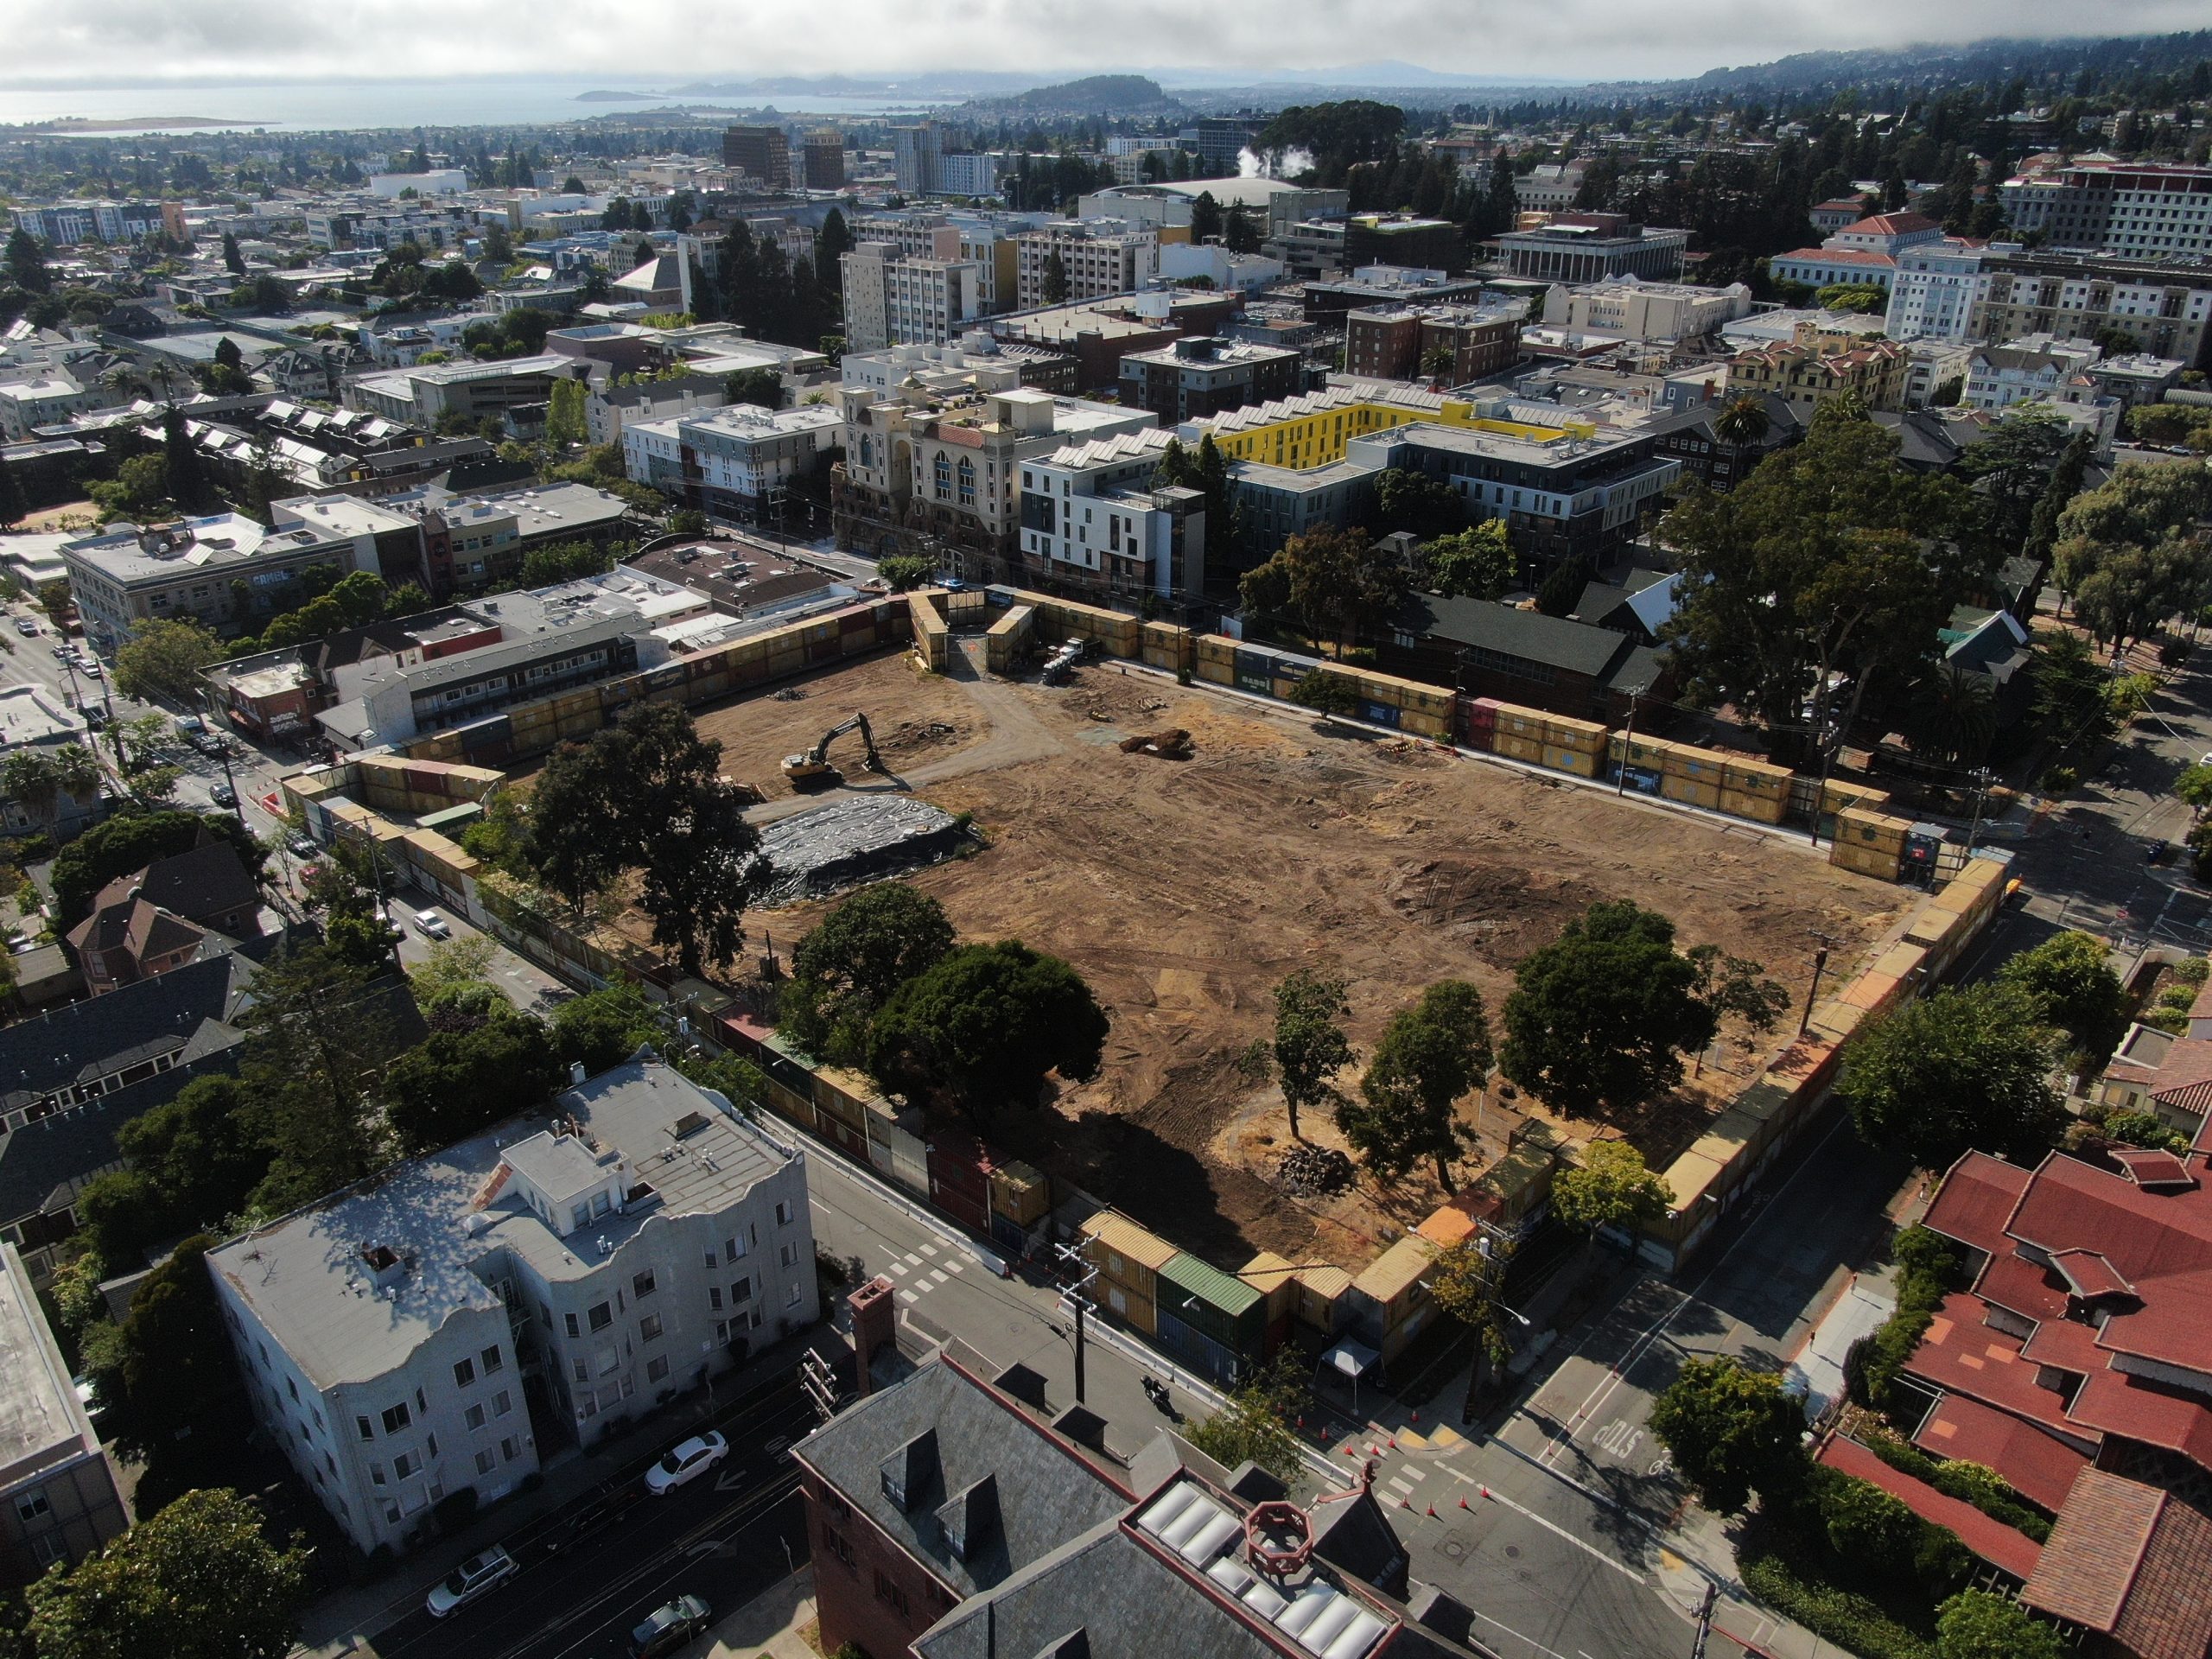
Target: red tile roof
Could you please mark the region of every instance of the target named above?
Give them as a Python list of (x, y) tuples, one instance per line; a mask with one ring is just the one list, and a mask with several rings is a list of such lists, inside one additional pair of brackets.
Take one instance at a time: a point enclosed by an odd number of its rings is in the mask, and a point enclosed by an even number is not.
[(2181, 1500), (2170, 1497), (2162, 1509), (2113, 1633), (2118, 1643), (2145, 1659), (2203, 1659), (2212, 1649), (2212, 1599), (2205, 1593), (2212, 1580), (2212, 1520)]
[(2089, 1462), (2085, 1454), (2016, 1417), (1959, 1395), (1946, 1395), (1914, 1438), (1916, 1445), (1932, 1455), (1948, 1460), (1966, 1460), (1993, 1469), (2030, 1501), (2054, 1512), (2061, 1507), (2077, 1475)]
[(2068, 1291), (2051, 1272), (2014, 1254), (1991, 1255), (1973, 1289), (1986, 1302), (2035, 1321), (2063, 1319), (2069, 1306)]
[(2005, 1225), (2034, 1176), (2030, 1171), (1982, 1153), (1970, 1151), (1953, 1165), (1923, 1223), (1932, 1230), (1993, 1255), (2011, 1254)]
[(2122, 1166), (2123, 1173), (2139, 1187), (2149, 1189), (2164, 1187), (2187, 1187), (2196, 1179), (2189, 1166), (2177, 1154), (2163, 1148), (2115, 1147), (2107, 1154)]
[(2092, 1325), (2063, 1319), (2043, 1321), (2021, 1348), (2022, 1357), (2037, 1364), (2051, 1366), (2083, 1376), (2105, 1371), (2110, 1357), (2098, 1346), (2096, 1329)]
[(2212, 1468), (2212, 1408), (2198, 1397), (2168, 1389), (2118, 1370), (2104, 1370), (2093, 1373), (2076, 1395), (2069, 1413), (2069, 1420), (2077, 1428), (2104, 1432), (2186, 1455), (2204, 1467)]
[(2088, 1249), (2069, 1249), (2056, 1252), (2052, 1258), (2054, 1267), (2062, 1274), (2074, 1294), (2086, 1300), (2101, 1297), (2133, 1294), (2133, 1288), (2101, 1253)]
[(1820, 1462), (1874, 1484), (1900, 1500), (1922, 1518), (1952, 1530), (1976, 1555), (2018, 1578), (2026, 1580), (2037, 1568), (2042, 1550), (2033, 1540), (1967, 1503), (1941, 1492), (1923, 1481), (1891, 1467), (1864, 1445), (1835, 1435), (1824, 1443), (1817, 1455)]
[(1937, 221), (1918, 213), (1902, 212), (1868, 217), (1845, 227), (1839, 234), (1893, 235), (1909, 233), (1938, 227)]
[(2061, 1395), (2036, 1383), (2036, 1366), (2020, 1357), (2021, 1342), (1983, 1324), (1986, 1308), (1977, 1297), (1961, 1292), (1944, 1300), (1921, 1344), (1905, 1363), (1904, 1370), (1948, 1391), (1961, 1394), (2031, 1421), (2094, 1443), (2098, 1437), (2069, 1421)]
[(2175, 1039), (2152, 1074), (2147, 1088), (2155, 1098), (2181, 1097), (2212, 1081), (2212, 1040), (2182, 1035)]
[(2044, 1546), (2036, 1570), (2024, 1583), (2022, 1599), (2029, 1605), (2098, 1631), (2110, 1632), (2117, 1622), (2166, 1497), (2158, 1490), (2090, 1467), (2080, 1475)]

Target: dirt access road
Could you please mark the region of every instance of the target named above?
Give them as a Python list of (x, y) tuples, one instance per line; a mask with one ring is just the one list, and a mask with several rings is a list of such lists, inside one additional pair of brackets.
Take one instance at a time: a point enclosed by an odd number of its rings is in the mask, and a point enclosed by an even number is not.
[[(1818, 931), (1843, 939), (1832, 964), (1841, 970), (1906, 901), (1904, 891), (1837, 869), (1803, 846), (1243, 702), (1098, 664), (1060, 689), (956, 675), (916, 680), (899, 716), (952, 724), (960, 735), (899, 772), (899, 783), (950, 811), (970, 811), (991, 843), (982, 855), (920, 874), (965, 938), (1019, 938), (1071, 961), (1114, 1020), (1101, 1076), (1065, 1090), (1054, 1111), (996, 1125), (994, 1138), (1085, 1186), (1179, 1243), (1218, 1261), (1264, 1248), (1302, 1259), (1366, 1260), (1384, 1231), (1436, 1201), (1427, 1177), (1321, 1201), (1292, 1198), (1266, 1179), (1288, 1135), (1273, 1091), (1248, 1079), (1236, 1058), (1272, 1028), (1271, 987), (1294, 967), (1332, 963), (1351, 980), (1352, 1038), (1364, 1050), (1391, 1013), (1446, 976), (1474, 981), (1496, 1014), (1517, 963), (1596, 899), (1627, 897), (1672, 917), (1686, 945), (1710, 941), (1758, 962), (1802, 998)], [(791, 711), (844, 712), (894, 690), (885, 677), (913, 671), (883, 658), (815, 677), (799, 704), (751, 699), (702, 721), (728, 744), (730, 776), (780, 782), (779, 760), (810, 724)], [(1658, 1162), (1694, 1133), (1711, 1099), (1693, 1097), (1629, 1131)], [(1190, 730), (1196, 753), (1185, 762), (1119, 752), (1122, 737), (1173, 726)], [(777, 939), (798, 938), (827, 907), (818, 902), (763, 916)]]

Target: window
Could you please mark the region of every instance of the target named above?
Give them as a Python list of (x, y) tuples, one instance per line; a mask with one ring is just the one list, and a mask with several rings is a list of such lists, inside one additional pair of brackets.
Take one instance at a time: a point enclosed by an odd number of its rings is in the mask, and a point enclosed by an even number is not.
[(473, 1384), (476, 1375), (474, 1361), (465, 1358), (454, 1363), (453, 1370), (456, 1385), (464, 1388)]
[(779, 1264), (786, 1268), (795, 1265), (798, 1258), (796, 1245), (786, 1243), (779, 1249)]
[(612, 1322), (612, 1309), (610, 1304), (603, 1301), (592, 1306), (588, 1311), (588, 1317), (589, 1327), (593, 1332), (597, 1332), (607, 1328)]
[(640, 1319), (640, 1338), (642, 1341), (652, 1342), (659, 1339), (663, 1332), (663, 1323), (658, 1315), (648, 1315)]
[(903, 1616), (909, 1611), (907, 1599), (903, 1590), (880, 1570), (874, 1573), (874, 1589), (877, 1599), (885, 1602)]
[(743, 1258), (748, 1252), (749, 1245), (745, 1237), (741, 1235), (725, 1240), (723, 1261), (727, 1263)]
[(383, 1486), (388, 1484), (383, 1464), (372, 1461), (368, 1467), (373, 1485)]
[(290, 1399), (295, 1402), (298, 1402), (299, 1395), (296, 1381), (288, 1377), (286, 1381), (286, 1385)]
[(482, 1351), (480, 1358), (480, 1369), (486, 1376), (503, 1370), (503, 1361), (500, 1348), (496, 1344)]
[(733, 1306), (742, 1305), (750, 1300), (752, 1292), (749, 1275), (739, 1279), (732, 1282), (729, 1291), (730, 1300)]
[(718, 1265), (718, 1260), (715, 1251), (710, 1249), (703, 1252), (703, 1265), (710, 1270)]
[(849, 1570), (856, 1572), (854, 1554), (849, 1542), (834, 1529), (825, 1524), (823, 1529), (823, 1544), (826, 1550)]
[(499, 1443), (499, 1449), (502, 1460), (512, 1461), (518, 1455), (518, 1442), (512, 1437), (504, 1437)]
[(578, 1316), (572, 1312), (564, 1315), (566, 1334), (572, 1338), (581, 1335)]
[(656, 1275), (651, 1268), (633, 1275), (632, 1292), (634, 1299), (641, 1300), (655, 1294), (657, 1287)]
[(573, 1361), (572, 1372), (575, 1382), (588, 1382), (590, 1375), (588, 1362), (585, 1359), (579, 1357)]
[(369, 1418), (365, 1415), (357, 1415), (356, 1421), (359, 1438), (365, 1442), (373, 1440), (374, 1430)]
[(789, 1225), (793, 1221), (795, 1214), (794, 1207), (790, 1200), (778, 1202), (775, 1210), (776, 1223), (779, 1225)]
[(658, 1382), (666, 1377), (670, 1370), (670, 1361), (666, 1356), (657, 1356), (649, 1362), (646, 1373), (646, 1379), (649, 1383)]
[(710, 1287), (709, 1290), (710, 1309), (720, 1310), (723, 1306), (723, 1294), (719, 1287)]
[(385, 1504), (385, 1515), (387, 1524), (397, 1525), (403, 1518), (402, 1511), (397, 1502)]
[(481, 1429), (486, 1421), (486, 1408), (480, 1403), (469, 1405), (464, 1414), (465, 1426), (471, 1430)]
[(786, 1298), (786, 1306), (797, 1307), (802, 1300), (802, 1286), (795, 1281), (788, 1288)]
[(42, 1487), (33, 1487), (18, 1493), (15, 1501), (19, 1518), (24, 1524), (29, 1524), (50, 1514), (50, 1506)]
[(491, 1473), (495, 1467), (497, 1460), (494, 1453), (489, 1449), (477, 1451), (474, 1456), (475, 1469), (480, 1475)]
[(420, 1471), (422, 1465), (420, 1459), (412, 1452), (402, 1452), (395, 1456), (393, 1462), (393, 1472), (396, 1478), (404, 1479)]
[(383, 1428), (386, 1434), (393, 1434), (406, 1427), (411, 1420), (408, 1406), (404, 1402), (382, 1412)]

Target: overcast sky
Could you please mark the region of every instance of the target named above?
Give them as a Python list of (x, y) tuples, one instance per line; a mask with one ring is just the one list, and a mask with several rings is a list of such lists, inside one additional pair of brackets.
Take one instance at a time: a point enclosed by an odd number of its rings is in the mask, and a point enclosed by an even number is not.
[(400, 78), (513, 73), (603, 76), (619, 85), (663, 86), (698, 79), (837, 72), (880, 73), (972, 67), (1037, 72), (1045, 79), (1116, 67), (1307, 69), (1392, 58), (1456, 73), (1599, 79), (1684, 75), (1806, 50), (2016, 35), (2148, 33), (2205, 27), (2212, 19), (2206, 0), (0, 0), (0, 77), (12, 83), (310, 76)]

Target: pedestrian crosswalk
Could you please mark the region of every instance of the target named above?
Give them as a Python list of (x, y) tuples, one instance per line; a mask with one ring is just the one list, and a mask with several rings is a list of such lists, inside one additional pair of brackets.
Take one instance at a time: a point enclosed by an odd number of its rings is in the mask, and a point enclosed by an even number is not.
[(943, 1250), (935, 1243), (924, 1243), (918, 1249), (887, 1262), (883, 1269), (898, 1281), (901, 1300), (911, 1303), (928, 1293), (944, 1286), (965, 1271), (968, 1262), (955, 1252)]

